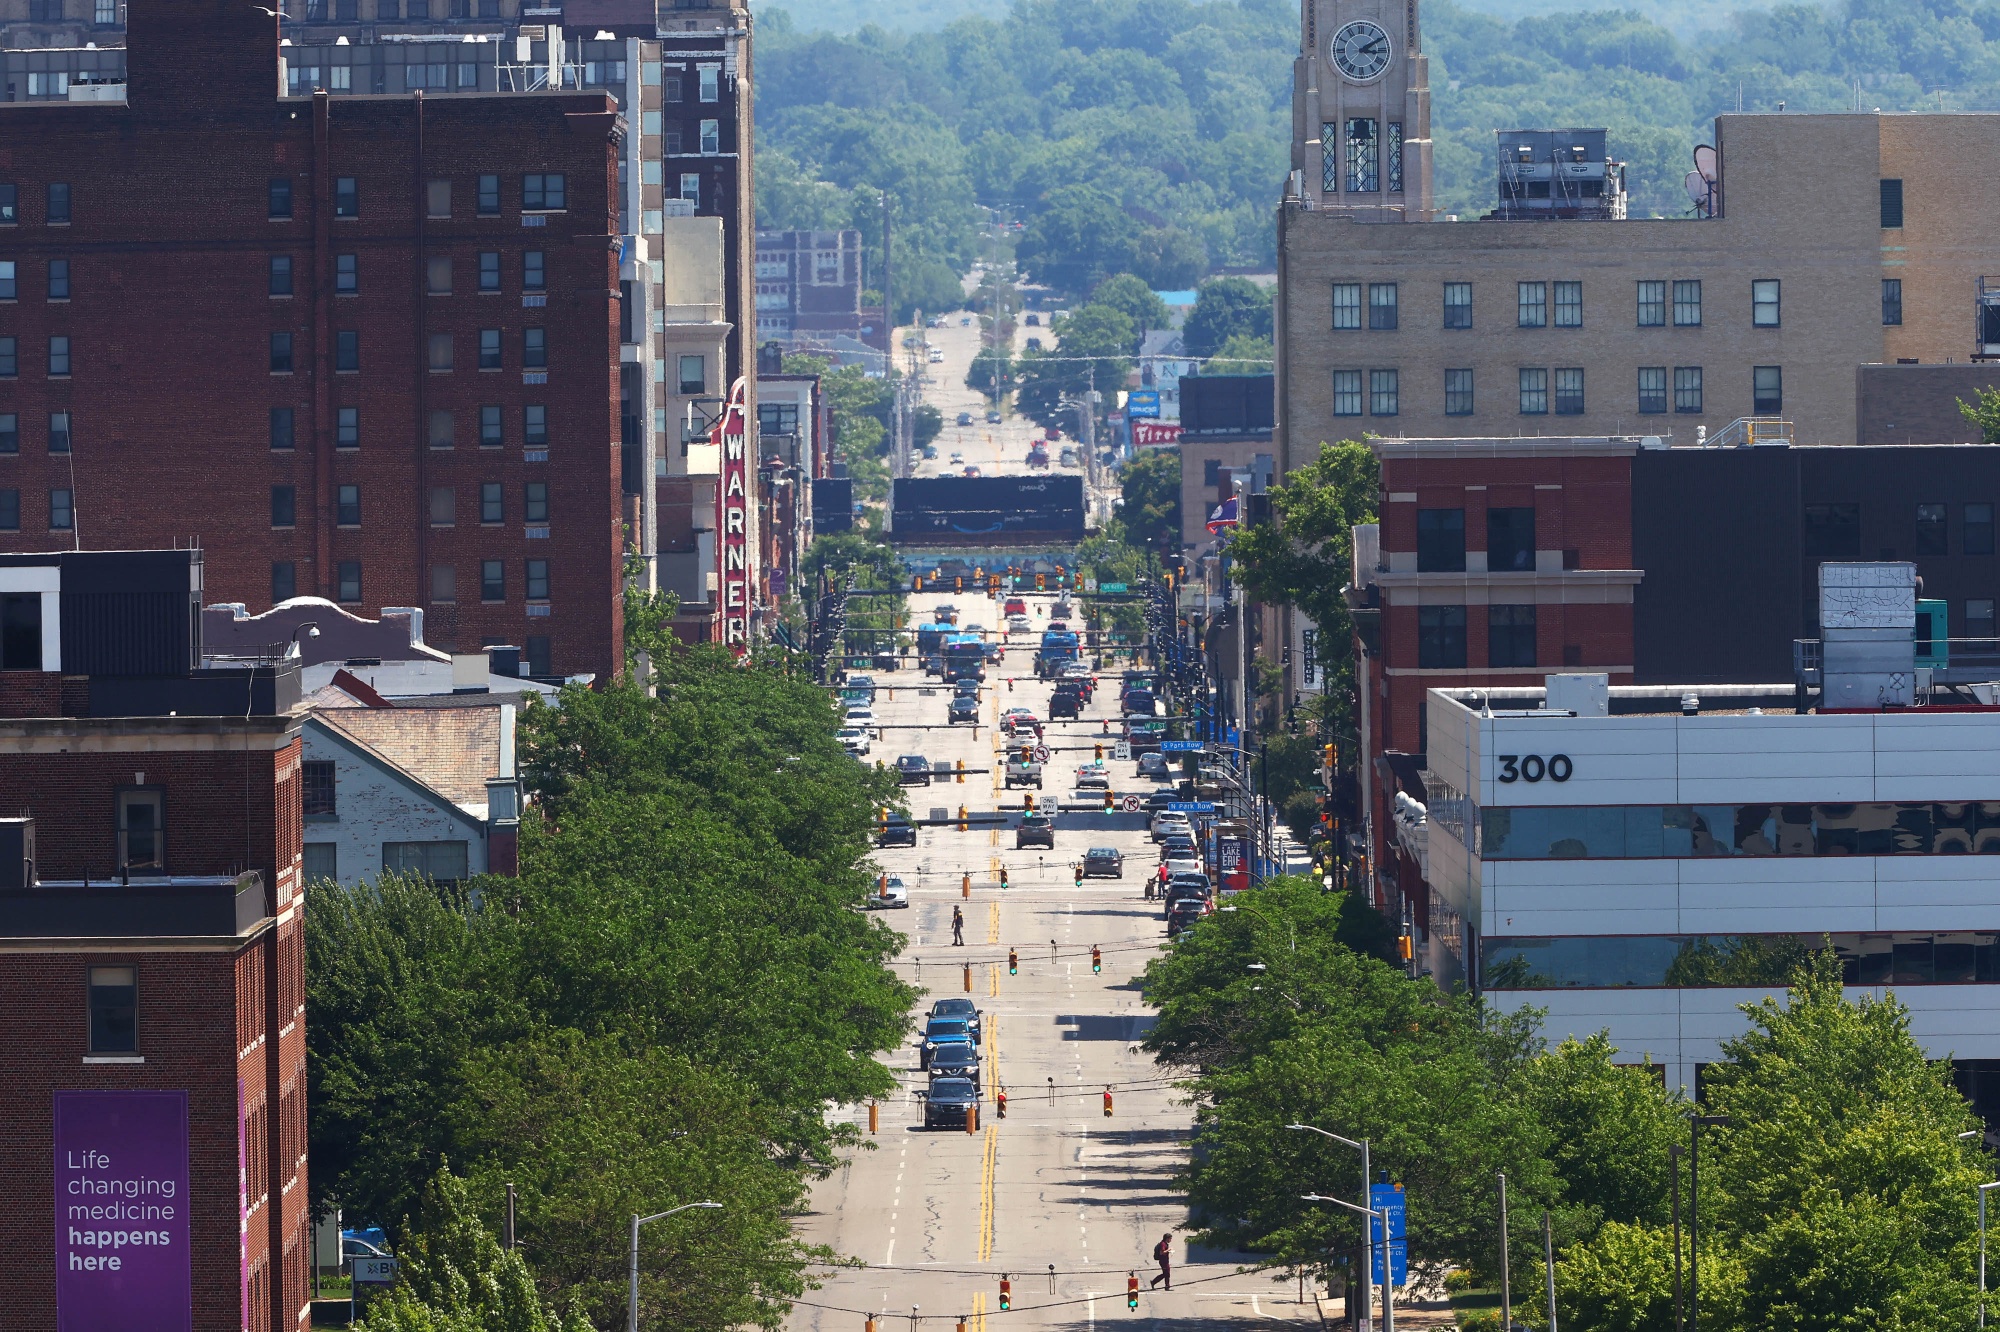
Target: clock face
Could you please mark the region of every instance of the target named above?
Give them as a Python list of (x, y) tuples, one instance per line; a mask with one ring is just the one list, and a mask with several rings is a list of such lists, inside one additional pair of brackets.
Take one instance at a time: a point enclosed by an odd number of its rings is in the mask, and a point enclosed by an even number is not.
[(1335, 33), (1330, 44), (1331, 58), (1343, 75), (1352, 81), (1363, 82), (1377, 78), (1387, 69), (1391, 56), (1391, 39), (1383, 28), (1371, 21), (1357, 20), (1346, 24)]

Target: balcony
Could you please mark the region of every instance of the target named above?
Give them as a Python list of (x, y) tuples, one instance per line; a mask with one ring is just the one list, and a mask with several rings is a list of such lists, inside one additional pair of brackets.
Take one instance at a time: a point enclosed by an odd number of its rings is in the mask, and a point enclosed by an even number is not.
[(39, 882), (27, 887), (0, 890), (0, 938), (15, 939), (240, 937), (252, 931), (269, 914), (261, 872), (251, 871), (237, 876), (197, 876)]

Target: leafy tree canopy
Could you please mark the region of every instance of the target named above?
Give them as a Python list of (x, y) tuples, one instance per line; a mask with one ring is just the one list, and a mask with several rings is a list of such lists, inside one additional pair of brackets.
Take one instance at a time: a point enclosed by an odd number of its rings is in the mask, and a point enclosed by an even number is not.
[(1125, 530), (1140, 547), (1161, 553), (1178, 549), (1181, 538), (1181, 459), (1178, 452), (1158, 449), (1142, 452), (1125, 463), (1119, 474), (1122, 502), (1118, 511)]
[(1203, 358), (1217, 355), (1231, 339), (1239, 336), (1268, 341), (1273, 335), (1271, 290), (1242, 278), (1222, 278), (1199, 287), (1196, 304), (1182, 327), (1182, 338), (1190, 355)]
[(1130, 273), (1121, 273), (1100, 283), (1090, 295), (1090, 304), (1119, 311), (1127, 316), (1141, 335), (1151, 330), (1165, 328), (1170, 325), (1171, 315), (1165, 303), (1145, 281)]

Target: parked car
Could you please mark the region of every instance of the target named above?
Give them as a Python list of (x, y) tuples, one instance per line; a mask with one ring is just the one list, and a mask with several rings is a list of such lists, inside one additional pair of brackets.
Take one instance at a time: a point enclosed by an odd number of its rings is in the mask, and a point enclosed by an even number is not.
[(947, 724), (969, 723), (977, 725), (979, 721), (979, 699), (975, 696), (958, 695), (951, 699), (948, 709)]
[(915, 847), (917, 843), (917, 830), (904, 815), (891, 811), (875, 840), (876, 847), (904, 846)]
[(1016, 850), (1036, 845), (1053, 851), (1055, 843), (1054, 835), (1055, 827), (1053, 818), (1046, 813), (1032, 811), (1023, 815), (1016, 831)]
[(963, 1130), (970, 1115), (974, 1112), (979, 1100), (979, 1091), (970, 1079), (953, 1077), (933, 1079), (927, 1091), (917, 1093), (924, 1102), (924, 1125), (926, 1129), (950, 1129)]
[(898, 758), (895, 763), (900, 784), (929, 786), (932, 782), (932, 770), (929, 760), (922, 755), (906, 754)]
[(1084, 878), (1099, 877), (1122, 878), (1122, 855), (1116, 848), (1098, 847), (1086, 850), (1082, 864)]

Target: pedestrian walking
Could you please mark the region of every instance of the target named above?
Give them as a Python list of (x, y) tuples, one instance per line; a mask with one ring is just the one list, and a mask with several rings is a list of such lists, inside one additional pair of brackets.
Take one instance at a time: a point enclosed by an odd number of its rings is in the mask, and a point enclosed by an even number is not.
[(1152, 1279), (1148, 1289), (1159, 1286), (1163, 1280), (1166, 1284), (1166, 1289), (1171, 1292), (1171, 1234), (1166, 1232), (1151, 1253), (1160, 1268), (1160, 1273)]
[(963, 914), (961, 908), (955, 905), (953, 909), (952, 925), (953, 939), (953, 946), (963, 946)]

